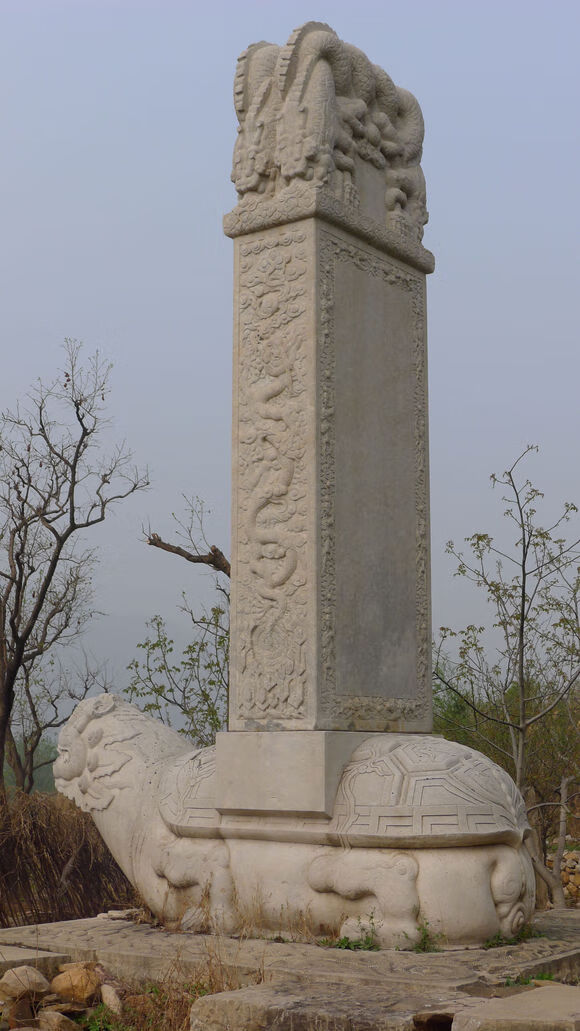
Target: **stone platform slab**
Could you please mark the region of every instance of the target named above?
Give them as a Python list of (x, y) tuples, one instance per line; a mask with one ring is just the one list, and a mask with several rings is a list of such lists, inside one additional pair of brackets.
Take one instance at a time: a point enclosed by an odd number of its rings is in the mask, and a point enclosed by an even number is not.
[[(5, 956), (9, 964), (62, 962), (66, 960), (97, 960), (119, 978), (143, 981), (171, 977), (184, 981), (200, 974), (210, 965), (220, 970), (224, 991), (198, 999), (191, 1010), (193, 1031), (263, 1031), (274, 1026), (278, 1031), (395, 1031), (472, 1030), (537, 1028), (543, 1031), (580, 1029), (580, 989), (557, 985), (505, 985), (542, 974), (580, 978), (580, 909), (538, 915), (534, 924), (539, 935), (515, 946), (423, 954), (393, 951), (353, 952), (300, 943), (172, 933), (127, 919), (104, 916), (91, 919), (0, 930), (0, 960)], [(549, 1024), (532, 997), (550, 1009), (559, 994), (563, 1023)], [(536, 1023), (522, 1024), (519, 1014), (533, 1012)], [(505, 995), (510, 997), (510, 1006), (504, 1012), (499, 1005)], [(497, 1023), (479, 1023), (486, 1014)], [(578, 1018), (572, 1016), (577, 999)]]
[(578, 1031), (580, 1027), (580, 988), (559, 985), (546, 985), (517, 997), (493, 999), (478, 1003), (455, 1016), (452, 1025), (452, 1031), (527, 1031)]
[(1, 944), (0, 949), (0, 976), (7, 970), (20, 965), (27, 965), (31, 963), (31, 953), (33, 957), (33, 965), (49, 979), (58, 972), (59, 965), (69, 961), (71, 954), (64, 952), (54, 952), (37, 949)]

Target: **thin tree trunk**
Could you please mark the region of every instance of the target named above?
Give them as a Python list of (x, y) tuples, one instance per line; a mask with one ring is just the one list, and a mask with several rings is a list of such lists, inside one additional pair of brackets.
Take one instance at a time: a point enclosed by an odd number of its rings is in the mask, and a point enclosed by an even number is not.
[(523, 788), (525, 771), (525, 762), (526, 728), (520, 728), (518, 729), (517, 742), (516, 773), (515, 782), (519, 790), (523, 792)]
[(25, 768), (22, 759), (18, 752), (17, 746), (13, 736), (11, 726), (9, 725), (6, 737), (6, 749), (5, 753), (6, 761), (12, 770), (14, 778), (15, 787), (19, 790), (24, 790), (25, 786)]
[(554, 905), (560, 908), (566, 905), (561, 876), (562, 863), (564, 855), (566, 840), (568, 805), (568, 788), (571, 778), (563, 775), (560, 786), (560, 811), (557, 847), (553, 862), (553, 871), (554, 875), (557, 880), (557, 886), (554, 890), (553, 895), (553, 899)]
[[(533, 861), (539, 861), (545, 867), (545, 842), (541, 833), (541, 824), (539, 816), (540, 810), (534, 807), (537, 800), (536, 791), (529, 785), (525, 797), (528, 819), (533, 833), (526, 838), (526, 847)], [(535, 869), (536, 910), (543, 910), (549, 909), (550, 897), (548, 885)]]
[(6, 704), (3, 696), (0, 696), (0, 805), (6, 804), (7, 800), (5, 781), (6, 748), (8, 728), (9, 728), (10, 710)]
[(552, 871), (548, 869), (538, 857), (532, 855), (532, 861), (535, 872), (541, 878), (551, 891), (552, 896), (553, 908), (558, 909), (565, 908), (565, 899), (560, 878), (557, 878)]

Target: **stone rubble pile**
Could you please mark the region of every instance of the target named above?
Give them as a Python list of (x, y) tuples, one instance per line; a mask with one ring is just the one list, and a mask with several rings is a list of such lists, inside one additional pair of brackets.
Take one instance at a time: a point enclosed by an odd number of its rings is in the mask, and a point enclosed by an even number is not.
[(95, 1005), (102, 1002), (113, 1012), (121, 1014), (123, 987), (98, 964), (94, 962), (63, 963), (59, 968), (59, 973), (49, 982), (43, 974), (31, 966), (23, 965), (7, 970), (0, 980), (0, 1031), (7, 1031), (17, 1028), (21, 1031), (78, 1031), (79, 1026), (74, 1019), (90, 1012)]
[[(561, 871), (564, 896), (571, 904), (577, 904), (580, 900), (580, 851), (565, 851), (564, 853)], [(553, 866), (553, 857), (548, 857), (546, 863), (550, 870)]]

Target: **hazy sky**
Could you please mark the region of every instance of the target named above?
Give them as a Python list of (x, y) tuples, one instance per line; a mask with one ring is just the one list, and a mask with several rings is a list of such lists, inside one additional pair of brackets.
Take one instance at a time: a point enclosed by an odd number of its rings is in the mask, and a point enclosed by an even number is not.
[(37, 375), (49, 377), (60, 362), (63, 337), (78, 337), (114, 360), (112, 410), (116, 434), (130, 443), (140, 464), (149, 464), (153, 488), (123, 509), (92, 537), (102, 544), (97, 603), (107, 614), (90, 635), (91, 649), (112, 662), (119, 688), (148, 616), (160, 611), (173, 623), (182, 588), (197, 596), (205, 577), (196, 568), (147, 547), (139, 540), (142, 522), (168, 537), (182, 492), (201, 495), (213, 510), (208, 532), (228, 552), (229, 530), (232, 242), (222, 235), (221, 218), (236, 202), (229, 176), (236, 126), (231, 93), (236, 57), (250, 43), (262, 39), (283, 44), (296, 26), (307, 20), (328, 21), (342, 38), (360, 47), (399, 84), (417, 94), (427, 123), (424, 156), (430, 218), (424, 242), (436, 254), (437, 268), (429, 283), (430, 413), (434, 624), (469, 622), (472, 610), (442, 553), (446, 539), (493, 527), (502, 508), (489, 486), (489, 473), (506, 468), (529, 440), (541, 444), (543, 453), (529, 467), (554, 509), (559, 499), (579, 499), (580, 362), (578, 336), (579, 123), (578, 50), (580, 7), (577, 2), (430, 0), (286, 3), (246, 0), (242, 3), (145, 0), (0, 0), (1, 251), (1, 341), (0, 408), (12, 405)]

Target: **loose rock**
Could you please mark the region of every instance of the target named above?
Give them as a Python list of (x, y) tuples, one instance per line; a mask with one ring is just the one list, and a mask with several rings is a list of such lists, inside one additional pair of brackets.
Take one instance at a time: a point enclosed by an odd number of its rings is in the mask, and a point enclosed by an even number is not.
[(101, 998), (104, 1005), (112, 1012), (117, 1015), (121, 1015), (122, 1011), (122, 1005), (120, 997), (114, 987), (110, 984), (104, 983), (101, 987)]
[(78, 1031), (78, 1025), (62, 1013), (54, 1010), (44, 1010), (39, 1013), (38, 1024), (40, 1031)]
[(54, 978), (50, 986), (51, 990), (66, 1000), (87, 1004), (95, 1000), (99, 993), (101, 985), (101, 980), (94, 968), (95, 963), (78, 963), (74, 964), (66, 964), (66, 968)]
[[(66, 1014), (77, 1015), (84, 1013), (86, 1009), (86, 1005), (57, 998), (57, 1001), (53, 1001), (47, 1002), (45, 998), (41, 1002), (42, 1009), (50, 1011), (51, 1010)], [(50, 998), (52, 1000), (52, 995)]]
[(46, 978), (35, 968), (26, 964), (7, 970), (0, 980), (0, 997), (17, 999), (25, 996), (40, 997), (50, 992), (50, 985)]

